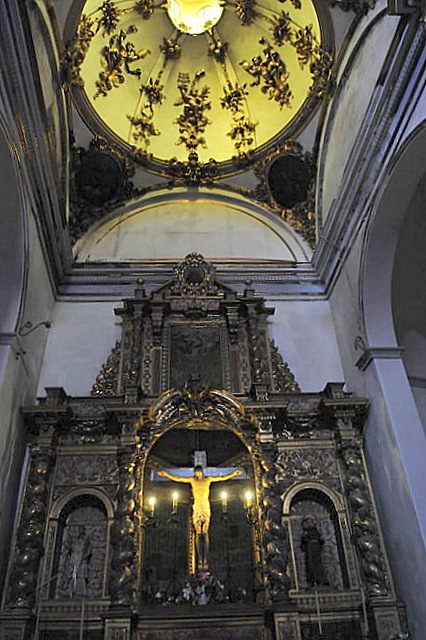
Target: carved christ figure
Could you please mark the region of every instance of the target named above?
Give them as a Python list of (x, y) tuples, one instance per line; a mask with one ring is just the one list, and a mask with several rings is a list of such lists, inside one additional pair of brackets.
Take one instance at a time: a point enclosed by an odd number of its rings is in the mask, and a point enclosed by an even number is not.
[(198, 561), (198, 569), (208, 570), (208, 560), (209, 538), (208, 534), (211, 515), (210, 498), (210, 485), (214, 482), (222, 482), (230, 480), (245, 473), (242, 469), (237, 469), (227, 475), (217, 476), (205, 476), (202, 466), (198, 465), (194, 467), (193, 477), (183, 477), (172, 474), (164, 470), (158, 471), (158, 475), (166, 478), (175, 482), (190, 484), (192, 491), (192, 522), (195, 532), (195, 542)]

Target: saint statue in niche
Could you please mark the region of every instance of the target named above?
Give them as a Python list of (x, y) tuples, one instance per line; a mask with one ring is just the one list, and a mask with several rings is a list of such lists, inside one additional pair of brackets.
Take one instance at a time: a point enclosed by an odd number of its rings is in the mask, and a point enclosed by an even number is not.
[[(195, 532), (195, 542), (197, 558), (197, 568), (204, 571), (208, 570), (209, 528), (211, 515), (210, 498), (210, 487), (213, 482), (225, 482), (237, 477), (241, 477), (245, 473), (243, 469), (236, 469), (229, 473), (222, 473), (228, 470), (222, 469), (218, 470), (224, 475), (205, 475), (202, 465), (195, 465), (192, 477), (185, 477), (181, 475), (173, 474), (166, 470), (157, 471), (157, 475), (166, 478), (175, 482), (190, 484), (192, 492), (192, 522)], [(175, 472), (180, 472), (177, 468)]]
[(76, 537), (72, 541), (69, 548), (71, 571), (70, 596), (81, 595), (86, 595), (87, 586), (88, 570), (92, 555), (92, 549), (90, 540), (90, 536), (93, 528), (87, 532), (84, 526), (79, 526)]
[(58, 537), (57, 561), (56, 570), (57, 578), (54, 588), (54, 596), (57, 600), (77, 597), (98, 598), (103, 596), (105, 565), (107, 550), (107, 518), (102, 504), (91, 496), (79, 496), (72, 500), (66, 508), (62, 533)]
[(321, 585), (325, 587), (328, 583), (322, 560), (322, 547), (324, 543), (320, 533), (318, 530), (315, 518), (308, 515), (303, 518), (302, 527), (301, 548), (305, 556), (306, 577), (308, 585), (315, 586)]

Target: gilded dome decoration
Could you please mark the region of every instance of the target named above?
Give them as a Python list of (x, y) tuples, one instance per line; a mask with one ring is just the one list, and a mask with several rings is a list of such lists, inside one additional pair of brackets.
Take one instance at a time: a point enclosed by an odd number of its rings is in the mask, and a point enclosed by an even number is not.
[(327, 90), (332, 62), (317, 9), (312, 0), (204, 0), (131, 0), (111, 1), (87, 0), (82, 5), (72, 38), (67, 49), (67, 71), (81, 112), (91, 128), (117, 143), (148, 168), (163, 174), (184, 171), (187, 165), (212, 166), (216, 176), (235, 172), (259, 158), (279, 140), (300, 128), (311, 112), (316, 100)]

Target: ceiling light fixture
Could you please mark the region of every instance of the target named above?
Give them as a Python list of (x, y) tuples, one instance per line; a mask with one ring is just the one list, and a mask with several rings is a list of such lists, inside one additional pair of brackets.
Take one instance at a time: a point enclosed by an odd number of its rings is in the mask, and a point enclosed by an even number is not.
[(199, 35), (210, 29), (217, 24), (221, 17), (223, 12), (223, 8), (222, 3), (218, 0), (167, 0), (167, 12), (172, 23), (179, 31), (193, 35)]

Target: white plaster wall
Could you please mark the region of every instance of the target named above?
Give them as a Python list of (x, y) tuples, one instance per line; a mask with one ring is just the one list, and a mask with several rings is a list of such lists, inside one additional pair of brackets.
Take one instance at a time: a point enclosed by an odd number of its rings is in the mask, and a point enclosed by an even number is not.
[(425, 596), (426, 592), (426, 561), (425, 542), (426, 504), (424, 500), (425, 475), (424, 466), (426, 447), (424, 435), (417, 411), (401, 360), (382, 360), (371, 365), (365, 373), (366, 383), (370, 400), (370, 410), (365, 432), (368, 467), (373, 481), (383, 532), (396, 581), (397, 592), (406, 605), (412, 640), (424, 640), (426, 625)]
[(330, 299), (330, 308), (332, 313), (335, 332), (347, 388), (361, 396), (367, 396), (368, 392), (363, 374), (355, 366), (362, 353), (361, 349), (356, 344), (356, 340), (359, 335), (364, 340), (364, 326), (362, 310), (360, 306), (360, 290), (359, 275), (363, 245), (363, 236), (366, 228), (362, 228), (345, 261), (341, 267), (340, 275), (334, 286)]
[(63, 387), (68, 394), (74, 396), (85, 396), (90, 395), (90, 391), (96, 377), (115, 344), (116, 340), (121, 337), (120, 324), (119, 318), (114, 315), (114, 308), (122, 305), (116, 303), (96, 302), (66, 303), (58, 302), (55, 306), (52, 318), (52, 324), (46, 349), (38, 387), (38, 396), (45, 396), (45, 387)]
[[(419, 331), (413, 328), (411, 328), (406, 331), (399, 331), (400, 327), (396, 324), (397, 335), (399, 344), (404, 347), (403, 358), (406, 368), (408, 376), (423, 379), (426, 383), (426, 342), (425, 327), (423, 327), (423, 331)], [(419, 298), (423, 298), (423, 292), (417, 290)], [(405, 308), (406, 311), (410, 310), (412, 313), (412, 307), (407, 305)], [(425, 316), (423, 321), (426, 321)], [(406, 315), (409, 316), (408, 312)]]
[(270, 325), (270, 334), (284, 359), (289, 365), (291, 370), (300, 386), (302, 391), (309, 392), (314, 392), (323, 390), (327, 382), (343, 382), (344, 378), (332, 315), (328, 301), (310, 300), (306, 301), (289, 301), (279, 302), (271, 301), (270, 306), (275, 306), (276, 310)]
[(398, 343), (404, 348), (403, 359), (408, 376), (413, 387), (413, 391), (426, 432), (426, 297), (426, 253), (424, 249), (426, 238), (426, 174), (417, 185), (413, 195), (408, 204), (406, 214), (403, 222), (396, 252), (392, 283), (393, 315)]
[(411, 388), (421, 419), (422, 419), (423, 427), (425, 427), (426, 407), (426, 386), (420, 386), (411, 380), (410, 381)]
[(329, 108), (327, 121), (323, 131), (322, 144), (319, 163), (322, 176), (320, 208), (323, 222), (325, 222), (331, 206), (342, 184), (346, 167), (350, 161), (351, 153), (360, 131), (369, 106), (374, 102), (377, 81), (398, 24), (398, 18), (384, 15), (369, 31), (357, 52), (353, 51), (354, 47), (371, 21), (385, 6), (385, 2), (378, 2), (374, 10), (362, 19), (351, 42), (351, 47), (346, 53), (339, 70), (337, 89)]
[(78, 262), (163, 259), (182, 259), (189, 253), (196, 251), (211, 259), (230, 258), (255, 258), (291, 261), (306, 261), (311, 253), (301, 238), (276, 215), (270, 214), (251, 204), (251, 209), (245, 207), (244, 201), (230, 198), (221, 200), (209, 199), (202, 194), (195, 198), (186, 193), (179, 199), (172, 195), (162, 202), (148, 201), (135, 209), (105, 221), (90, 231), (77, 246), (76, 257)]
[(414, 640), (423, 640), (426, 626), (426, 611), (424, 607), (424, 595), (426, 591), (425, 514), (418, 511), (424, 510), (424, 500), (426, 444), (418, 410), (407, 377), (403, 363), (400, 359), (381, 360), (370, 364), (366, 371), (359, 370), (355, 364), (363, 352), (354, 344), (357, 336), (365, 338), (359, 283), (363, 238), (363, 230), (356, 241), (333, 290), (330, 300), (346, 385), (349, 391), (369, 399), (369, 415), (364, 431), (368, 466), (379, 511), (379, 515), (398, 594), (405, 601)]

